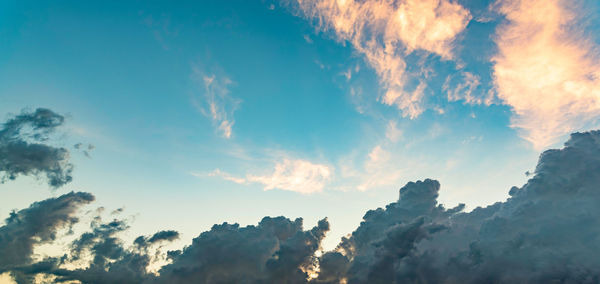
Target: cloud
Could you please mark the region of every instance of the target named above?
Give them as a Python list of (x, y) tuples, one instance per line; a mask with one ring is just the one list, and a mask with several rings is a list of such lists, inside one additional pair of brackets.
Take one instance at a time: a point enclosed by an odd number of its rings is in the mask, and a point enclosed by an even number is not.
[[(237, 178), (226, 172), (224, 172), (219, 169), (215, 169), (215, 170), (209, 173), (208, 172), (208, 176), (213, 177), (219, 177), (224, 179), (230, 181), (240, 184), (244, 184), (248, 181), (244, 178)], [(193, 175), (197, 177), (204, 177), (204, 175), (197, 173), (190, 173)]]
[(43, 108), (39, 108), (32, 112), (25, 112), (10, 119), (4, 123), (3, 127), (0, 131), (0, 182), (4, 182), (7, 180), (13, 180), (20, 175), (29, 175), (39, 177), (43, 175), (47, 178), (49, 185), (54, 188), (59, 187), (71, 181), (73, 166), (69, 161), (70, 153), (66, 148), (49, 146), (43, 143), (49, 140), (49, 136), (59, 127), (63, 125), (64, 121), (64, 117), (48, 109)]
[(454, 1), (440, 0), (425, 0), (384, 1), (372, 0), (365, 1), (347, 0), (321, 0), (315, 1), (297, 0), (298, 8), (305, 17), (313, 20), (319, 29), (333, 32), (340, 41), (349, 42), (358, 52), (364, 56), (368, 64), (375, 69), (385, 93), (380, 99), (384, 104), (397, 106), (407, 116), (414, 118), (423, 112), (422, 101), (426, 84), (422, 81), (412, 90), (405, 88), (408, 78), (405, 56), (417, 50), (421, 50), (438, 55), (444, 60), (453, 58), (453, 43), (457, 35), (464, 30), (471, 18), (470, 12)]
[(493, 59), (494, 64), (493, 71), (498, 97), (513, 108), (515, 114), (512, 120), (512, 126), (521, 130), (524, 138), (531, 142), (537, 150), (556, 142), (558, 138), (573, 131), (589, 127), (600, 115), (600, 64), (598, 50), (590, 38), (584, 35), (578, 20), (585, 11), (577, 10), (577, 5), (568, 1), (554, 0), (535, 0), (529, 1), (507, 0), (498, 2), (497, 10), (506, 17), (507, 22), (499, 27), (496, 38), (498, 53)]
[(326, 219), (319, 221), (318, 225), (310, 230), (303, 231), (301, 218), (292, 221), (283, 217), (266, 217), (256, 226), (241, 227), (237, 224), (224, 223), (220, 225), (214, 225), (210, 231), (201, 234), (193, 240), (191, 245), (187, 247), (173, 258), (173, 263), (163, 267), (160, 271), (159, 283), (190, 283), (194, 282), (209, 283), (302, 283), (309, 277), (308, 272), (315, 269), (315, 252), (319, 249), (321, 241), (329, 229), (329, 225)]
[(285, 158), (280, 162), (275, 165), (273, 173), (264, 175), (247, 174), (245, 178), (239, 178), (217, 169), (207, 175), (212, 176), (216, 176), (239, 184), (258, 183), (263, 185), (265, 190), (279, 189), (297, 192), (304, 194), (309, 194), (322, 191), (325, 186), (333, 176), (334, 169), (324, 164), (316, 164), (306, 160), (298, 159), (291, 159)]
[(433, 180), (410, 183), (400, 189), (399, 201), (366, 213), (361, 224), (349, 237), (343, 238), (336, 251), (325, 253), (321, 258), (326, 265), (321, 268), (322, 282), (333, 283), (344, 281), (351, 283), (548, 283), (556, 282), (571, 283), (592, 283), (600, 279), (599, 261), (596, 252), (600, 247), (600, 241), (597, 237), (600, 233), (600, 210), (597, 205), (600, 200), (600, 194), (597, 185), (600, 180), (600, 130), (582, 133), (574, 133), (563, 149), (546, 151), (541, 155), (533, 177), (522, 188), (512, 187), (509, 200), (483, 208), (478, 208), (468, 213), (462, 213), (463, 204), (449, 210), (436, 203), (441, 184)]
[[(105, 223), (98, 215), (90, 225), (91, 231), (82, 234), (71, 243), (69, 252), (60, 259), (60, 264), (42, 272), (55, 276), (57, 281), (63, 282), (67, 281), (78, 280), (84, 283), (150, 283), (156, 280), (156, 275), (148, 271), (150, 266), (159, 261), (165, 261), (166, 256), (161, 251), (161, 243), (170, 242), (179, 238), (179, 233), (171, 230), (160, 231), (150, 236), (138, 236), (130, 247), (126, 248), (123, 241), (117, 235), (130, 227), (126, 221), (115, 219)], [(84, 268), (69, 269), (65, 264), (72, 264), (84, 260), (90, 260), (88, 266)]]
[(232, 128), (235, 122), (233, 116), (238, 107), (242, 101), (231, 96), (229, 88), (234, 82), (224, 74), (218, 76), (214, 74), (209, 74), (202, 70), (198, 66), (194, 66), (192, 75), (193, 79), (201, 85), (203, 89), (203, 100), (194, 101), (202, 114), (209, 118), (224, 138), (230, 139), (232, 135)]
[(95, 146), (91, 144), (84, 145), (83, 143), (78, 143), (73, 146), (76, 150), (78, 150), (82, 151), (85, 156), (89, 158), (91, 158), (90, 152), (95, 149)]
[[(291, 220), (284, 217), (265, 217), (255, 226), (241, 227), (237, 224), (219, 224), (202, 233), (183, 249), (163, 252), (163, 245), (180, 237), (176, 231), (163, 230), (151, 235), (138, 237), (129, 245), (119, 236), (131, 226), (125, 219), (102, 220), (100, 211), (92, 219), (88, 230), (76, 236), (73, 227), (79, 220), (78, 209), (94, 200), (92, 193), (74, 192), (34, 203), (28, 208), (12, 212), (0, 229), (0, 276), (9, 273), (18, 283), (31, 283), (39, 276), (51, 282), (79, 281), (83, 283), (221, 283), (225, 282), (272, 283), (595, 283), (600, 279), (600, 259), (596, 256), (600, 248), (600, 190), (600, 130), (573, 134), (562, 149), (551, 149), (541, 154), (533, 176), (521, 187), (511, 187), (507, 201), (465, 212), (462, 204), (449, 209), (437, 202), (441, 183), (431, 179), (408, 183), (400, 189), (398, 200), (382, 208), (367, 211), (357, 229), (342, 240), (334, 251), (319, 253), (321, 243), (330, 226), (326, 218), (311, 229), (304, 231), (302, 218)], [(72, 239), (59, 256), (34, 255), (36, 246), (58, 242), (63, 230)], [(276, 177), (290, 178), (288, 171), (314, 164), (300, 160), (289, 160), (267, 180), (275, 184)], [(393, 161), (382, 146), (375, 146), (368, 156), (371, 164)], [(153, 264), (169, 262), (154, 272), (149, 269)]]
[[(64, 255), (56, 257), (47, 256), (40, 260), (33, 260), (33, 246), (56, 240), (57, 230), (71, 226), (80, 220), (73, 215), (77, 208), (92, 201), (94, 197), (90, 193), (69, 193), (69, 194), (35, 203), (31, 207), (12, 214), (5, 226), (0, 227), (0, 274), (9, 272), (18, 283), (33, 283), (35, 278), (43, 276), (53, 282), (80, 281), (84, 283), (187, 283), (200, 281), (204, 283), (216, 283), (245, 281), (251, 283), (304, 283), (316, 269), (316, 252), (329, 229), (329, 224), (326, 219), (320, 220), (316, 227), (304, 231), (301, 217), (293, 221), (283, 217), (264, 217), (257, 226), (241, 227), (237, 224), (214, 225), (211, 230), (201, 234), (182, 250), (161, 252), (162, 244), (179, 238), (179, 233), (171, 230), (160, 231), (150, 236), (138, 236), (129, 247), (118, 235), (130, 227), (126, 221), (115, 219), (106, 222), (98, 215), (93, 218), (89, 230), (75, 238), (64, 250)], [(168, 260), (170, 263), (161, 267), (158, 274), (148, 270), (156, 262)]]
[(489, 105), (493, 103), (495, 97), (493, 92), (485, 92), (481, 91), (477, 92), (478, 88), (481, 84), (479, 76), (469, 72), (460, 72), (460, 81), (456, 83), (453, 87), (451, 87), (452, 77), (448, 76), (441, 89), (446, 92), (448, 101), (457, 101), (462, 100), (468, 104), (482, 104)]
[(53, 282), (80, 281), (84, 283), (148, 283), (156, 280), (156, 275), (148, 271), (149, 267), (158, 261), (165, 261), (165, 255), (161, 252), (162, 244), (179, 238), (179, 233), (170, 230), (160, 231), (150, 236), (138, 236), (131, 246), (126, 247), (123, 240), (117, 235), (130, 227), (125, 220), (114, 219), (105, 223), (99, 215), (93, 218), (90, 224), (90, 230), (76, 237), (68, 246), (64, 247), (62, 256), (38, 256), (33, 258), (34, 247), (41, 244), (50, 243), (57, 240), (57, 232), (62, 229), (68, 229), (67, 235), (75, 234), (71, 227), (80, 220), (76, 215), (78, 208), (93, 201), (95, 196), (82, 192), (72, 192), (61, 196), (34, 203), (27, 209), (12, 213), (4, 226), (0, 227), (0, 273), (9, 272), (18, 283), (34, 283), (37, 276), (43, 276)]
[[(78, 222), (78, 218), (75, 216), (76, 210), (82, 206), (91, 202), (94, 200), (94, 196), (88, 193), (80, 192), (72, 192), (56, 198), (52, 198), (42, 201), (34, 203), (28, 208), (17, 211), (13, 211), (5, 221), (4, 225), (0, 227), (0, 274), (7, 271), (12, 271), (18, 267), (31, 264), (33, 261), (33, 256), (34, 246), (55, 241), (59, 230), (71, 227)], [(18, 279), (25, 276), (20, 276), (17, 272), (14, 276)]]

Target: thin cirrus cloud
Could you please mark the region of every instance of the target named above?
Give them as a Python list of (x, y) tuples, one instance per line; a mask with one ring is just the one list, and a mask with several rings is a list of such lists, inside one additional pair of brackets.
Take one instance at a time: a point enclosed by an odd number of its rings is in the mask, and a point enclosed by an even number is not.
[[(244, 177), (236, 177), (226, 172), (216, 169), (207, 175), (217, 177), (240, 184), (258, 183), (263, 185), (265, 191), (276, 189), (292, 191), (304, 194), (309, 194), (322, 191), (328, 182), (332, 179), (334, 171), (332, 167), (322, 164), (317, 164), (306, 160), (298, 159), (291, 159), (285, 158), (276, 164), (271, 174), (258, 175), (248, 174)], [(199, 176), (199, 174), (192, 173), (192, 175)]]
[(230, 139), (232, 135), (232, 128), (235, 122), (233, 116), (239, 105), (241, 100), (230, 95), (230, 86), (235, 83), (226, 75), (219, 73), (207, 73), (198, 66), (194, 66), (192, 75), (192, 79), (196, 81), (201, 87), (203, 93), (201, 99), (195, 99), (194, 102), (202, 114), (211, 119), (214, 126), (224, 138)]
[(600, 115), (600, 64), (596, 46), (583, 35), (576, 17), (575, 5), (569, 2), (557, 0), (547, 0), (525, 1), (511, 0), (500, 2), (497, 8), (499, 12), (505, 16), (508, 22), (498, 29), (496, 40), (499, 52), (493, 59), (494, 65), (493, 69), (495, 82), (499, 98), (515, 110), (511, 125), (522, 130), (522, 136), (533, 144), (537, 150), (554, 143), (560, 137), (571, 132), (585, 127)]
[(377, 73), (381, 84), (385, 91), (380, 100), (384, 104), (397, 106), (405, 116), (414, 118), (420, 115), (424, 110), (422, 102), (426, 85), (421, 78), (417, 87), (409, 90), (405, 87), (409, 76), (406, 71), (407, 67), (405, 56), (416, 50), (422, 50), (439, 55), (443, 59), (453, 59), (453, 42), (457, 35), (465, 29), (471, 18), (470, 12), (457, 3), (445, 0), (406, 0), (395, 3), (387, 1), (323, 0), (314, 1), (298, 0), (298, 7), (304, 16), (315, 21), (319, 29), (333, 32), (339, 40), (349, 42), (361, 54)]

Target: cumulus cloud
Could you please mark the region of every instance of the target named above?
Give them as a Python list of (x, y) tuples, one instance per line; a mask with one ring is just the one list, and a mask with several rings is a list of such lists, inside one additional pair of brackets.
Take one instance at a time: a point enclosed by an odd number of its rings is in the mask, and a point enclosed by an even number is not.
[[(96, 217), (91, 224), (91, 231), (84, 233), (71, 243), (68, 253), (63, 256), (58, 264), (41, 272), (54, 276), (56, 281), (62, 282), (76, 280), (86, 283), (149, 283), (155, 281), (156, 277), (154, 273), (149, 272), (149, 266), (158, 261), (164, 261), (166, 257), (161, 251), (161, 243), (172, 241), (179, 238), (179, 233), (171, 230), (157, 232), (151, 236), (138, 236), (130, 247), (126, 247), (123, 241), (118, 237), (119, 233), (127, 230), (129, 226), (126, 221), (116, 219), (103, 223), (100, 217)], [(68, 268), (67, 264), (72, 264), (82, 260), (86, 260), (85, 255), (90, 260), (86, 268)]]
[[(18, 283), (33, 283), (36, 277), (43, 276), (54, 282), (79, 281), (83, 283), (190, 283), (194, 282), (211, 283), (243, 282), (248, 283), (305, 283), (317, 270), (317, 258), (315, 253), (321, 248), (320, 244), (329, 228), (329, 224), (325, 218), (310, 230), (304, 230), (301, 217), (293, 221), (283, 217), (266, 217), (256, 226), (241, 227), (237, 224), (214, 225), (211, 230), (201, 234), (182, 250), (162, 252), (162, 244), (179, 238), (179, 233), (171, 230), (160, 231), (150, 236), (138, 236), (129, 247), (118, 235), (129, 228), (127, 221), (115, 219), (105, 223), (98, 214), (90, 224), (90, 230), (78, 236), (64, 250), (64, 255), (36, 260), (32, 258), (34, 245), (51, 242), (56, 239), (57, 230), (71, 226), (79, 220), (73, 214), (79, 206), (93, 201), (93, 195), (86, 193), (70, 193), (57, 198), (35, 203), (31, 207), (12, 214), (0, 231), (0, 274), (9, 272)], [(170, 262), (154, 274), (149, 268), (158, 261)]]
[(407, 116), (414, 118), (423, 112), (422, 101), (426, 84), (422, 80), (414, 89), (405, 89), (408, 78), (405, 56), (416, 50), (421, 50), (438, 55), (443, 59), (453, 59), (453, 43), (458, 34), (464, 30), (471, 18), (470, 12), (456, 2), (445, 0), (412, 0), (388, 1), (370, 0), (366, 1), (346, 0), (321, 0), (315, 1), (297, 0), (298, 8), (304, 16), (314, 21), (319, 29), (333, 32), (339, 40), (350, 43), (358, 52), (364, 56), (368, 64), (374, 68), (385, 91), (380, 99), (384, 104), (397, 106)]
[(512, 187), (509, 200), (483, 208), (478, 208), (468, 213), (462, 213), (463, 205), (447, 210), (436, 201), (440, 186), (437, 181), (429, 180), (408, 184), (400, 189), (399, 201), (381, 208), (367, 212), (361, 225), (348, 237), (343, 239), (336, 251), (324, 254), (321, 258), (325, 265), (321, 268), (323, 277), (316, 278), (323, 283), (337, 283), (342, 280), (351, 283), (592, 283), (600, 280), (599, 262), (596, 253), (600, 246), (600, 227), (598, 203), (600, 196), (597, 185), (600, 180), (600, 131), (573, 134), (563, 149), (546, 151), (541, 156), (533, 177), (522, 188)]
[(193, 240), (192, 244), (176, 255), (173, 259), (173, 263), (163, 267), (160, 271), (159, 283), (190, 283), (194, 282), (207, 283), (305, 283), (309, 277), (309, 272), (315, 269), (316, 260), (315, 253), (320, 248), (320, 243), (329, 229), (328, 220), (322, 219), (312, 230), (302, 231), (302, 219), (297, 219), (293, 221), (283, 217), (270, 218), (266, 217), (256, 226), (241, 227), (237, 224), (231, 224), (225, 223), (213, 226), (211, 230), (203, 233)]
[[(34, 255), (35, 246), (56, 242), (61, 229), (74, 236), (73, 227), (79, 220), (76, 213), (80, 207), (93, 201), (95, 197), (88, 193), (74, 192), (32, 204), (29, 208), (12, 212), (0, 229), (0, 274), (10, 273), (18, 283), (30, 283), (42, 276), (54, 282), (112, 283), (358, 283), (597, 283), (600, 279), (600, 260), (597, 256), (600, 246), (600, 190), (600, 130), (573, 134), (562, 149), (547, 150), (541, 154), (533, 176), (521, 187), (511, 187), (507, 201), (465, 212), (462, 204), (449, 209), (437, 202), (441, 183), (430, 179), (408, 183), (399, 190), (399, 199), (383, 208), (368, 211), (357, 229), (342, 240), (334, 251), (320, 253), (320, 245), (330, 225), (325, 218), (310, 230), (304, 230), (301, 218), (291, 220), (284, 217), (265, 217), (255, 226), (241, 227), (237, 224), (222, 223), (201, 234), (182, 250), (162, 252), (163, 244), (178, 239), (177, 231), (165, 230), (147, 236), (140, 236), (128, 245), (119, 235), (130, 227), (126, 220), (103, 220), (99, 213), (93, 218), (87, 231), (73, 238), (64, 249), (63, 256), (46, 256)], [(389, 160), (382, 148), (375, 147), (369, 156), (373, 163)], [(152, 272), (150, 266), (160, 261), (169, 263)]]
[(44, 175), (47, 179), (50, 186), (56, 188), (61, 186), (71, 181), (73, 165), (69, 161), (69, 151), (64, 148), (51, 146), (43, 143), (49, 140), (49, 136), (59, 127), (64, 124), (64, 117), (48, 109), (43, 108), (39, 108), (32, 112), (25, 112), (10, 119), (4, 123), (3, 127), (0, 131), (0, 182), (4, 182), (8, 180), (13, 180), (20, 175), (29, 175), (37, 177)]
[(600, 116), (600, 64), (598, 50), (592, 39), (584, 35), (577, 16), (586, 13), (577, 9), (577, 5), (569, 1), (555, 0), (507, 0), (498, 2), (497, 10), (506, 17), (507, 22), (499, 27), (496, 38), (498, 53), (493, 59), (494, 64), (493, 71), (498, 97), (513, 108), (515, 115), (512, 120), (512, 125), (522, 130), (523, 137), (532, 143), (537, 150), (554, 143), (560, 137), (571, 132), (586, 127)]
[(298, 159), (290, 159), (286, 158), (276, 164), (272, 173), (263, 175), (247, 174), (244, 178), (236, 177), (217, 169), (210, 173), (209, 176), (217, 176), (230, 181), (241, 184), (256, 183), (262, 184), (265, 190), (279, 189), (298, 192), (304, 194), (308, 194), (322, 191), (326, 184), (330, 181), (333, 176), (334, 169), (324, 164), (317, 164), (306, 160)]
[(14, 269), (33, 263), (33, 256), (34, 246), (54, 241), (57, 237), (58, 231), (61, 229), (67, 228), (79, 221), (75, 214), (77, 209), (83, 205), (90, 203), (94, 200), (94, 196), (88, 193), (80, 192), (72, 192), (56, 198), (52, 198), (42, 201), (34, 203), (28, 208), (17, 211), (13, 211), (5, 221), (4, 225), (0, 227), (0, 274), (7, 271), (13, 272), (15, 277), (24, 281), (28, 277), (22, 276)]
[(158, 261), (166, 261), (166, 256), (161, 252), (162, 244), (179, 238), (179, 233), (171, 230), (160, 231), (150, 236), (138, 236), (130, 246), (126, 246), (118, 234), (130, 228), (126, 221), (114, 219), (105, 223), (99, 215), (93, 218), (90, 224), (90, 230), (78, 236), (65, 248), (63, 256), (48, 256), (34, 255), (34, 246), (51, 243), (57, 240), (58, 231), (68, 229), (67, 235), (75, 234), (71, 227), (80, 220), (76, 214), (78, 208), (93, 201), (95, 196), (84, 192), (72, 192), (61, 196), (34, 203), (28, 208), (11, 214), (4, 226), (0, 227), (0, 273), (9, 272), (18, 283), (36, 283), (37, 277), (43, 276), (53, 282), (79, 281), (83, 283), (140, 283), (156, 281), (156, 274), (149, 272), (149, 266)]
[(224, 138), (231, 139), (232, 132), (232, 128), (235, 122), (233, 115), (242, 101), (231, 96), (229, 88), (234, 83), (230, 78), (223, 74), (207, 73), (198, 66), (194, 66), (192, 77), (203, 88), (203, 98), (200, 100), (194, 100), (202, 114), (211, 119), (214, 126), (221, 134)]

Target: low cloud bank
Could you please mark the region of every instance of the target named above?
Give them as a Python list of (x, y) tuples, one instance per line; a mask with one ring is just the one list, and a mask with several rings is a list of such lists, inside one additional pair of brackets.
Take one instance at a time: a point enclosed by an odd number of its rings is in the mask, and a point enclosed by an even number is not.
[[(222, 223), (196, 237), (191, 244), (180, 250), (163, 252), (163, 245), (180, 237), (178, 232), (167, 230), (148, 236), (140, 236), (128, 245), (118, 235), (129, 228), (127, 220), (102, 220), (99, 213), (90, 223), (88, 231), (76, 237), (66, 245), (64, 255), (57, 257), (34, 255), (34, 246), (56, 242), (62, 230), (72, 233), (71, 227), (78, 222), (79, 209), (95, 199), (90, 193), (74, 192), (35, 203), (28, 208), (13, 212), (0, 228), (0, 274), (9, 272), (18, 283), (34, 283), (41, 275), (54, 282), (77, 281), (84, 283), (483, 283), (598, 283), (600, 279), (600, 207), (600, 130), (573, 134), (563, 148), (545, 151), (541, 155), (533, 177), (522, 187), (512, 187), (508, 200), (463, 213), (463, 205), (448, 209), (437, 202), (440, 184), (432, 179), (409, 183), (400, 189), (399, 200), (384, 207), (368, 211), (357, 229), (342, 240), (334, 251), (321, 252), (320, 244), (329, 228), (328, 220), (323, 219), (313, 228), (304, 231), (302, 219), (291, 220), (284, 217), (266, 217), (255, 226), (241, 227), (237, 224)], [(34, 120), (40, 128), (58, 124), (58, 117), (42, 110), (40, 118), (54, 118)], [(8, 133), (28, 117), (34, 117), (37, 112), (5, 123), (2, 137), (10, 137)], [(166, 262), (163, 266), (152, 271), (151, 266)], [(1, 155), (3, 161), (10, 161)]]

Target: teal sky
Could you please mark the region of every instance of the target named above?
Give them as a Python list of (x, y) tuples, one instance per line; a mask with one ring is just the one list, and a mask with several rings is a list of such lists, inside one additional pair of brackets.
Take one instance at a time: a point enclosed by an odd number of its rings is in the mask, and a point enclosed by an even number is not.
[[(69, 117), (63, 132), (53, 143), (71, 147), (79, 142), (96, 146), (88, 156), (73, 148), (74, 182), (53, 191), (43, 182), (28, 177), (1, 185), (0, 215), (5, 216), (14, 208), (24, 208), (32, 202), (74, 190), (91, 191), (97, 198), (95, 205), (113, 209), (124, 207), (127, 214), (136, 216), (130, 235), (148, 234), (166, 227), (182, 232), (182, 244), (219, 222), (237, 222), (244, 225), (257, 223), (263, 216), (303, 217), (307, 228), (327, 216), (333, 227), (324, 244), (329, 249), (357, 226), (366, 210), (380, 207), (398, 198), (398, 189), (407, 182), (427, 178), (437, 178), (443, 186), (439, 200), (449, 208), (463, 201), (469, 209), (507, 199), (509, 187), (527, 182), (526, 171), (532, 171), (541, 150), (560, 146), (570, 132), (596, 127), (600, 107), (590, 105), (568, 82), (576, 82), (590, 96), (600, 96), (595, 32), (599, 24), (592, 19), (572, 24), (561, 10), (549, 16), (554, 22), (535, 22), (552, 36), (532, 35), (530, 42), (550, 46), (532, 56), (527, 50), (528, 41), (503, 41), (528, 26), (522, 14), (481, 1), (453, 1), (457, 6), (420, 25), (409, 21), (407, 33), (396, 35), (360, 17), (347, 18), (344, 11), (371, 9), (351, 1), (333, 10), (303, 2), (237, 1), (182, 1), (175, 4), (164, 1), (3, 1), (0, 5), (0, 114), (4, 119), (25, 109), (48, 108)], [(552, 48), (554, 33), (560, 32), (553, 23), (569, 24), (581, 31), (560, 48)], [(557, 74), (540, 73), (535, 64), (558, 55)], [(598, 13), (598, 4), (588, 0), (577, 8)], [(526, 70), (530, 73), (515, 78), (513, 71)], [(441, 24), (442, 36), (430, 36)], [(356, 23), (345, 29), (342, 19)], [(554, 98), (539, 99), (550, 90)], [(389, 66), (400, 59), (405, 67)]]

